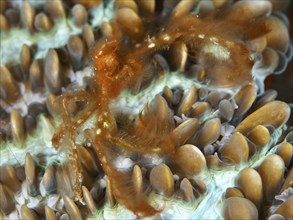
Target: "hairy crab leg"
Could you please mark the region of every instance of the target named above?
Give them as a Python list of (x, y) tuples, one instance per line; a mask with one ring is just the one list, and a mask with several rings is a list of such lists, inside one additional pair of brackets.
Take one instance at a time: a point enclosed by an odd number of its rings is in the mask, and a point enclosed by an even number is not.
[(96, 132), (94, 148), (100, 162), (106, 175), (109, 180), (111, 189), (112, 189), (116, 200), (123, 204), (130, 210), (138, 216), (149, 216), (153, 215), (158, 212), (148, 202), (145, 195), (142, 193), (138, 194), (134, 192), (133, 187), (129, 187), (129, 184), (134, 184), (130, 181), (129, 174), (121, 172), (114, 168), (112, 163), (107, 156), (106, 143), (113, 144), (111, 140), (112, 133), (116, 130), (116, 122), (114, 117), (109, 107), (109, 97), (106, 89), (101, 88), (101, 92), (96, 94), (98, 94), (97, 101), (99, 109), (99, 115), (97, 121), (96, 128), (97, 128)]
[(82, 117), (74, 120), (75, 121), (71, 120), (70, 114), (67, 109), (67, 106), (70, 101), (78, 99), (75, 95), (72, 97), (69, 95), (64, 95), (62, 101), (62, 105), (63, 113), (62, 115), (63, 121), (70, 125), (69, 127), (65, 126), (59, 127), (59, 131), (55, 133), (52, 139), (52, 142), (55, 148), (59, 148), (63, 141), (66, 133), (69, 135), (68, 139), (70, 148), (69, 149), (69, 164), (73, 179), (74, 189), (74, 194), (75, 200), (79, 200), (83, 205), (84, 203), (82, 196), (82, 172), (80, 160), (78, 154), (77, 147), (78, 147), (75, 143), (75, 132), (76, 128), (78, 128), (87, 121), (96, 110), (96, 105), (94, 104), (87, 108), (87, 113), (82, 115)]
[(122, 147), (128, 150), (133, 152), (146, 153), (172, 153), (174, 150), (174, 145), (165, 143), (167, 144), (165, 146), (153, 145), (146, 146), (138, 145), (128, 142), (122, 138), (118, 137), (111, 136), (110, 138), (109, 136), (109, 141)]

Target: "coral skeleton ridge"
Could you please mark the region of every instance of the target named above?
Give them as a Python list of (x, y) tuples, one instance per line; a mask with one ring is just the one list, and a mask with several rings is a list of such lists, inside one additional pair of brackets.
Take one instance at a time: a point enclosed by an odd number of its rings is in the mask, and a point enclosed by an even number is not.
[(288, 14), (290, 0), (115, 0), (67, 0), (5, 0), (0, 3), (0, 219), (202, 219), (293, 219), (293, 129), (291, 119), (292, 103), (276, 100), (278, 93), (265, 84), (273, 74), (282, 74), (293, 57), (293, 45), (290, 39)]

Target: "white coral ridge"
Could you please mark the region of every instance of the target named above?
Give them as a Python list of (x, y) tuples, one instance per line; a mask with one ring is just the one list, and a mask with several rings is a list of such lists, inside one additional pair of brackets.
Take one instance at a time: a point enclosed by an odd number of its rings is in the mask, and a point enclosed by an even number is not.
[(33, 134), (27, 137), (23, 147), (21, 147), (12, 142), (8, 142), (1, 144), (0, 156), (1, 160), (0, 161), (0, 165), (9, 163), (11, 165), (23, 165), (24, 163), (26, 154), (29, 153), (33, 156), (36, 155), (44, 155), (47, 160), (47, 165), (55, 161), (65, 161), (67, 157), (61, 153), (54, 149), (51, 143), (51, 139), (54, 132), (54, 128), (48, 119), (46, 119), (42, 114), (38, 119), (39, 123)]

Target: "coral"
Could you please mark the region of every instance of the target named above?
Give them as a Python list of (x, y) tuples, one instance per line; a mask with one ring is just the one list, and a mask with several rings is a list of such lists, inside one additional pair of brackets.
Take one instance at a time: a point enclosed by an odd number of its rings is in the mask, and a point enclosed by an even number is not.
[(214, 0), (168, 0), (163, 1), (149, 0), (84, 1), (80, 0), (11, 1), (0, 1), (1, 52), (0, 90), (0, 218), (17, 219), (133, 219), (146, 217), (168, 219), (279, 219), (292, 218), (292, 174), (293, 131), (288, 122), (291, 112), (290, 105), (283, 101), (276, 100), (277, 90), (266, 90), (265, 81), (273, 74), (282, 74), (292, 58), (293, 49), (288, 30), (289, 21), (284, 12), (289, 6), (289, 1), (284, 0), (282, 5), (276, 1)]

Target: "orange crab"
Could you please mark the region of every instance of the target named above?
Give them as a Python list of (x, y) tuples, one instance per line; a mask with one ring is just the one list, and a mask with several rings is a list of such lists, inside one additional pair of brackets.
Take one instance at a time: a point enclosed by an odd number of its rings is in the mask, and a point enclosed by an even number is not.
[[(217, 67), (221, 66), (220, 71), (215, 68), (209, 67), (215, 73), (208, 73), (212, 83), (216, 82), (224, 86), (232, 86), (246, 82), (253, 79), (249, 71), (252, 65), (249, 55), (249, 51), (239, 39), (239, 30), (243, 31), (242, 40), (253, 39), (266, 34), (269, 30), (263, 22), (253, 23), (239, 23), (231, 21), (228, 25), (211, 19), (201, 20), (194, 16), (186, 16), (178, 21), (166, 24), (162, 30), (154, 37), (132, 42), (130, 41), (123, 42), (122, 35), (117, 34), (118, 38), (108, 39), (102, 39), (98, 42), (93, 50), (94, 73), (95, 87), (87, 91), (83, 89), (61, 96), (63, 107), (63, 123), (52, 138), (53, 145), (57, 148), (65, 144), (70, 147), (70, 162), (74, 176), (74, 188), (76, 199), (82, 201), (81, 185), (82, 181), (81, 164), (79, 160), (77, 150), (78, 146), (75, 142), (76, 134), (79, 129), (91, 116), (96, 115), (94, 133), (91, 142), (110, 184), (115, 199), (139, 217), (151, 216), (161, 211), (154, 208), (150, 205), (144, 192), (136, 192), (130, 179), (130, 173), (117, 170), (109, 156), (111, 148), (118, 147), (131, 152), (144, 153), (165, 153), (172, 155), (175, 149), (175, 145), (171, 130), (166, 125), (159, 136), (146, 138), (148, 141), (140, 141), (140, 136), (145, 128), (145, 121), (140, 118), (140, 125), (133, 128), (117, 128), (116, 120), (110, 108), (110, 104), (123, 90), (132, 86), (143, 77), (143, 69), (151, 54), (158, 50), (166, 49), (177, 40), (182, 40), (195, 55), (201, 58), (203, 65), (209, 65), (208, 62), (213, 62)], [(75, 114), (70, 113), (69, 104), (78, 101), (84, 102), (85, 106), (81, 111)], [(229, 57), (217, 58), (218, 54), (213, 54), (210, 49), (214, 47), (228, 51)], [(253, 34), (250, 30), (257, 30)]]

